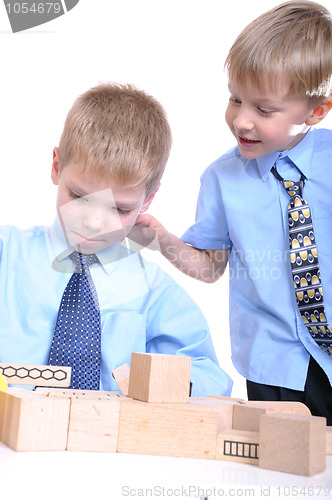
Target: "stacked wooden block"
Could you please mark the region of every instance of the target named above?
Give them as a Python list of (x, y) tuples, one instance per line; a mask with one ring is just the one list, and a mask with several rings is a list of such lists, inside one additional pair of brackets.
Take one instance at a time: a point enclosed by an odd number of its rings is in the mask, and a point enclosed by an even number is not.
[(332, 453), (332, 438), (331, 428), (326, 428), (326, 419), (312, 416), (306, 406), (300, 403), (248, 402), (238, 399), (213, 396), (201, 398), (189, 397), (190, 371), (190, 358), (186, 357), (155, 354), (133, 353), (130, 371), (128, 365), (115, 370), (114, 375), (123, 393), (40, 388), (33, 392), (20, 389), (10, 389), (0, 392), (0, 440), (15, 450), (70, 450), (133, 453), (224, 460), (247, 463), (269, 469), (310, 476), (325, 469), (325, 453)]

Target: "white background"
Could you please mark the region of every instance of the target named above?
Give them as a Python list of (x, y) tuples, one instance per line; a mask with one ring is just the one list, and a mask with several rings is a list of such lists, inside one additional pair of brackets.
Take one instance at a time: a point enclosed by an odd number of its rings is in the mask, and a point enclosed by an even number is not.
[[(4, 5), (0, 4), (0, 59), (1, 63), (0, 102), (0, 224), (14, 224), (22, 228), (38, 224), (50, 224), (54, 219), (56, 189), (50, 181), (52, 150), (58, 143), (65, 117), (75, 98), (90, 87), (103, 81), (130, 82), (156, 96), (166, 109), (173, 132), (174, 145), (161, 188), (149, 211), (179, 237), (193, 221), (200, 175), (209, 164), (235, 143), (224, 121), (224, 113), (228, 98), (226, 75), (223, 70), (224, 60), (233, 41), (242, 28), (258, 15), (281, 2), (268, 0), (234, 0), (228, 3), (221, 0), (81, 0), (79, 4), (65, 15), (51, 22), (24, 32), (12, 34)], [(230, 360), (228, 317), (228, 280), (226, 275), (214, 285), (207, 285), (185, 277), (164, 260), (154, 255), (155, 259), (181, 283), (199, 304), (207, 317), (220, 363), (235, 380), (233, 396), (246, 397), (244, 380), (237, 374)], [(332, 117), (325, 119), (324, 125), (330, 129), (332, 121)], [(330, 0), (320, 1), (329, 8)]]

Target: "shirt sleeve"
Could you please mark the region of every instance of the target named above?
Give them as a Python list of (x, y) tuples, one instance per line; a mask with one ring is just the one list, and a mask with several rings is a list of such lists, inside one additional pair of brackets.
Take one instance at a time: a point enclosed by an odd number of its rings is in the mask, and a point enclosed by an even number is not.
[(146, 351), (152, 353), (158, 353), (190, 356), (192, 360), (191, 370), (192, 396), (202, 396), (215, 395), (230, 396), (233, 382), (226, 372), (219, 366), (207, 323), (203, 314), (189, 295), (170, 278), (166, 276), (158, 290), (153, 290), (157, 297), (148, 314)]
[(230, 248), (232, 245), (229, 235), (227, 220), (224, 209), (223, 200), (223, 196), (221, 188), (220, 172), (220, 168), (215, 168), (214, 164), (203, 173), (201, 180), (201, 185), (196, 208), (195, 222), (184, 234), (181, 238), (185, 243), (200, 249), (207, 249), (214, 250)]

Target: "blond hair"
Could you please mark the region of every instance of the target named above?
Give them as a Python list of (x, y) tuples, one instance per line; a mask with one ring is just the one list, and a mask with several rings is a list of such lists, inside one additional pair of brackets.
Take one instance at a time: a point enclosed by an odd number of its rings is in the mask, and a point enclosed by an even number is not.
[(258, 17), (243, 30), (234, 43), (230, 50), (226, 60), (225, 66), (228, 70), (230, 78), (244, 84), (248, 78), (259, 88), (267, 84), (272, 87), (277, 84), (278, 76), (283, 75), (287, 76), (290, 84), (289, 95), (297, 94), (312, 97), (328, 97), (332, 95), (332, 22), (331, 15), (327, 9), (315, 2), (307, 1), (296, 1), (292, 0), (275, 7)]
[(172, 141), (170, 127), (164, 110), (158, 101), (153, 97), (129, 84), (125, 85), (110, 83), (105, 83), (92, 88), (78, 97), (67, 115), (59, 146), (59, 162), (60, 170), (71, 162), (81, 165), (83, 169), (88, 169), (92, 175), (101, 176), (110, 176), (121, 185), (131, 187), (141, 185), (145, 186), (147, 196), (158, 186), (168, 159)]

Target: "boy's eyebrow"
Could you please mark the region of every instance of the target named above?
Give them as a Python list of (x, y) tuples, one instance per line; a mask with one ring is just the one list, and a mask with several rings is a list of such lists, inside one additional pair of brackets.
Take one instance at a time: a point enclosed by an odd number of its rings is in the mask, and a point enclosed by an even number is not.
[(90, 194), (85, 191), (85, 190), (71, 182), (68, 183), (70, 189), (82, 195), (83, 196)]
[(127, 202), (121, 202), (121, 199), (120, 201), (114, 200), (117, 207), (126, 208), (133, 208), (131, 209), (138, 207), (140, 204), (140, 200), (132, 202), (133, 203)]
[[(140, 204), (140, 200), (134, 200), (133, 202), (129, 202), (118, 200), (113, 199), (112, 202), (117, 208), (132, 209), (137, 208)], [(72, 182), (69, 182), (69, 188), (81, 196), (87, 196), (92, 194), (94, 193), (89, 193), (87, 192), (83, 189)]]

